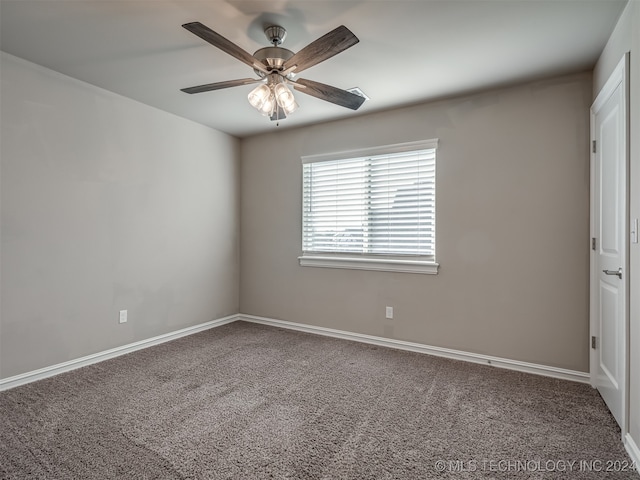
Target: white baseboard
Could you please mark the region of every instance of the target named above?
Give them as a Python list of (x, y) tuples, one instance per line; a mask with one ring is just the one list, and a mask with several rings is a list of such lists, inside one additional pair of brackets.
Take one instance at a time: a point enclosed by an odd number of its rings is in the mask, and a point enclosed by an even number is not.
[(189, 335), (230, 323), (239, 319), (237, 314), (229, 316), (161, 335), (126, 345), (47, 367), (3, 379), (0, 379), (0, 391), (5, 390), (46, 378), (122, 355), (180, 338)]
[[(392, 339), (291, 322), (269, 318), (243, 314), (236, 314), (215, 320), (101, 352), (0, 380), (0, 391), (12, 388), (96, 363), (112, 358), (183, 337), (240, 320), (354, 341), (470, 362), (489, 365), (502, 368), (584, 383), (589, 383), (590, 378), (588, 373), (507, 359)], [(632, 446), (636, 448), (634, 442), (630, 440)]]
[(496, 357), (409, 342), (327, 328), (244, 314), (239, 314), (237, 319), (249, 322), (256, 323), (349, 340), (420, 353), (475, 363), (495, 366), (501, 368), (551, 377), (583, 383), (590, 383), (590, 377), (589, 373), (559, 368), (543, 365)]
[(637, 473), (640, 474), (640, 449), (633, 439), (629, 433), (627, 433), (624, 438), (624, 444), (625, 448), (631, 459), (635, 464)]

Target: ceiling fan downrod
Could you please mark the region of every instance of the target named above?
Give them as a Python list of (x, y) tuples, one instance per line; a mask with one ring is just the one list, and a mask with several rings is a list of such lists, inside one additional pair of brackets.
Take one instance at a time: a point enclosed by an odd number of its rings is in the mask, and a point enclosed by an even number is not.
[(275, 46), (279, 46), (284, 40), (286, 36), (286, 28), (276, 25), (270, 25), (265, 28), (264, 31), (265, 34), (270, 43), (271, 43)]

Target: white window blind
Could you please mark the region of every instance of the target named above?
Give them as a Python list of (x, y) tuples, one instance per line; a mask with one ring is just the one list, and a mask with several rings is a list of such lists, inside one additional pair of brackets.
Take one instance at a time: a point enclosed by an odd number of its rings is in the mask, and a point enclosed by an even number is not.
[(435, 178), (436, 156), (435, 141), (432, 147), (406, 151), (406, 145), (395, 152), (393, 146), (377, 150), (389, 150), (378, 154), (318, 161), (307, 161), (303, 166), (303, 253), (344, 253), (370, 255), (411, 256), (426, 256), (432, 259), (435, 255)]

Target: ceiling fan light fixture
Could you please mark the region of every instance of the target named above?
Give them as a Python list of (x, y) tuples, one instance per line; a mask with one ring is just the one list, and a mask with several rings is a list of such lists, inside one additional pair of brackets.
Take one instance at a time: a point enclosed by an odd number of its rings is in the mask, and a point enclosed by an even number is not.
[(285, 113), (285, 114), (289, 115), (294, 112), (298, 109), (299, 105), (294, 100), (294, 102), (286, 107), (282, 107)]
[(265, 102), (271, 95), (271, 89), (265, 84), (261, 84), (250, 92), (248, 96), (248, 100), (251, 105), (256, 109), (260, 110)]
[(285, 112), (287, 114), (293, 113), (298, 107), (298, 105), (291, 90), (283, 83), (278, 83), (274, 88), (274, 93), (277, 103)]
[(271, 74), (268, 78), (266, 84), (261, 84), (250, 92), (248, 96), (248, 102), (264, 116), (272, 116), (278, 109), (288, 115), (294, 112), (299, 107), (291, 90), (286, 85), (280, 76)]
[(258, 109), (262, 115), (267, 116), (271, 116), (273, 113), (276, 106), (276, 101), (273, 95), (268, 96), (263, 103)]

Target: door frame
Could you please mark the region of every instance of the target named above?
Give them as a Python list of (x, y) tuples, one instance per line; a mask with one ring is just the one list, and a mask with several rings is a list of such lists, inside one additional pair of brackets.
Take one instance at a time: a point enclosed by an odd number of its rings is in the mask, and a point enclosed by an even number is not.
[(629, 403), (629, 337), (630, 319), (629, 256), (630, 242), (629, 238), (630, 226), (629, 214), (630, 202), (630, 159), (629, 76), (630, 72), (629, 65), (630, 53), (626, 52), (596, 97), (590, 109), (590, 236), (589, 240), (590, 264), (590, 329), (589, 347), (590, 379), (591, 385), (596, 388), (596, 377), (598, 370), (598, 358), (599, 348), (593, 349), (591, 345), (591, 338), (595, 336), (599, 345), (600, 340), (599, 329), (599, 293), (598, 289), (600, 273), (598, 270), (597, 251), (591, 248), (591, 239), (595, 238), (599, 245), (599, 238), (595, 223), (597, 205), (594, 196), (595, 190), (596, 172), (595, 167), (596, 155), (591, 147), (596, 138), (595, 125), (595, 113), (601, 108), (620, 83), (624, 94), (623, 104), (624, 126), (625, 188), (623, 236), (624, 246), (624, 259), (622, 267), (624, 279), (625, 297), (623, 329), (623, 364), (624, 368), (623, 383), (621, 387), (623, 404), (622, 412), (621, 433), (623, 442), (628, 431)]

